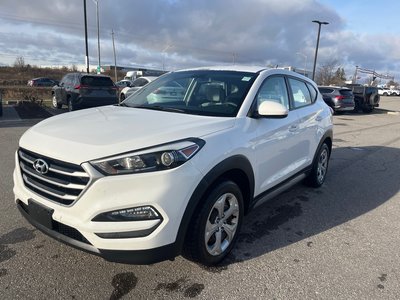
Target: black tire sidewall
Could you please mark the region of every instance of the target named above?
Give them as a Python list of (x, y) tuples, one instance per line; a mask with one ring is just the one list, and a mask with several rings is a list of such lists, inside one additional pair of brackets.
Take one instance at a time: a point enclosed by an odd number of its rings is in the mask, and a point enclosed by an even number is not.
[[(326, 179), (327, 174), (329, 166), (330, 151), (328, 145), (324, 142), (319, 148), (317, 154), (313, 163), (312, 169), (310, 173), (306, 179), (305, 183), (310, 186), (314, 187), (318, 187), (322, 186)], [(318, 180), (318, 164), (320, 159), (321, 153), (325, 150), (326, 150), (328, 155), (326, 170), (324, 177), (322, 181)]]
[(70, 112), (74, 110), (74, 108), (73, 104), (71, 100), (69, 100), (68, 103), (68, 111), (70, 111)]

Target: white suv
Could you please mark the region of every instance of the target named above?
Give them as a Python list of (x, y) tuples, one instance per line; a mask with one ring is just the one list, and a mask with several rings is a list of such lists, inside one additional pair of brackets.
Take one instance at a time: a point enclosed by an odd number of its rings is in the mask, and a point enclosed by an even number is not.
[[(322, 185), (326, 176), (332, 145), (332, 112), (324, 102), (314, 82), (294, 72), (277, 69), (232, 66), (228, 67), (193, 69), (168, 73), (153, 81), (118, 106), (101, 107), (59, 115), (45, 120), (29, 129), (22, 137), (16, 155), (16, 167), (14, 173), (14, 185), (15, 200), (20, 211), (32, 224), (44, 232), (68, 244), (101, 256), (110, 261), (145, 264), (173, 258), (179, 254), (206, 265), (217, 264), (230, 252), (237, 238), (244, 217), (250, 210), (301, 180), (316, 188)], [(178, 85), (185, 91), (166, 97), (154, 97), (173, 84)]]

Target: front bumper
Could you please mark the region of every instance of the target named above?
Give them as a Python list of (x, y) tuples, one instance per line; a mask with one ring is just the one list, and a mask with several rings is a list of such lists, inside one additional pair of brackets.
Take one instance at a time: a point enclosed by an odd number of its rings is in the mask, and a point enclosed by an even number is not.
[(87, 108), (94, 107), (109, 105), (113, 105), (118, 103), (118, 98), (116, 95), (112, 96), (100, 96), (102, 97), (94, 96), (88, 96), (84, 95), (86, 96), (80, 96), (75, 99), (75, 101), (73, 101), (74, 105)]
[(112, 262), (132, 264), (151, 264), (166, 260), (172, 260), (178, 255), (180, 250), (178, 246), (174, 243), (156, 248), (144, 250), (120, 250), (98, 249), (86, 241), (80, 241), (77, 237), (80, 233), (67, 225), (62, 232), (49, 228), (39, 222), (32, 217), (23, 202), (17, 199), (17, 206), (21, 214), (35, 227), (47, 235), (56, 239), (59, 241), (78, 249), (101, 257), (108, 261)]
[[(128, 263), (141, 263), (146, 264), (172, 258), (180, 254), (175, 244), (182, 217), (188, 202), (201, 177), (202, 177), (190, 161), (177, 168), (158, 172), (127, 175), (101, 177), (95, 180), (85, 189), (76, 202), (68, 206), (50, 201), (26, 188), (23, 181), (20, 167), (16, 168), (14, 172), (14, 188), (15, 200), (22, 215), (37, 228), (49, 235), (76, 248), (101, 256), (107, 260)], [(147, 205), (154, 207), (161, 215), (161, 220), (104, 222), (92, 221), (94, 217), (102, 213)], [(47, 222), (41, 222), (29, 209), (30, 201), (36, 203), (51, 212), (51, 225)], [(132, 238), (101, 238), (98, 233), (118, 233), (146, 231), (150, 230), (149, 235)], [(16, 156), (17, 165), (18, 167), (18, 157)], [(150, 229), (156, 227), (151, 233)]]

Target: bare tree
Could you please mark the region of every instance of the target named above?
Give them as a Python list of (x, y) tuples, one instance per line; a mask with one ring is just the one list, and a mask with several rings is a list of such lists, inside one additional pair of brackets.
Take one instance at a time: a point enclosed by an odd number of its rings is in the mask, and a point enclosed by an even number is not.
[(77, 66), (74, 64), (73, 64), (70, 69), (72, 72), (77, 72), (78, 70)]
[(24, 58), (23, 56), (19, 56), (15, 59), (14, 66), (14, 67), (22, 69), (25, 67), (25, 63)]
[(337, 60), (333, 60), (326, 63), (326, 64), (319, 67), (316, 76), (315, 80), (317, 84), (322, 85), (336, 85), (341, 86), (345, 84), (346, 78), (345, 72), (343, 68), (339, 66), (339, 64)]

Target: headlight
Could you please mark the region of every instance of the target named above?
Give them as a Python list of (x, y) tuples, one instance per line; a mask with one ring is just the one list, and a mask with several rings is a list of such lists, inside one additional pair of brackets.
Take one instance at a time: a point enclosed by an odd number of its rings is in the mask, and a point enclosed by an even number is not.
[(90, 162), (97, 170), (106, 175), (116, 175), (138, 173), (164, 170), (178, 167), (190, 159), (202, 148), (205, 143), (202, 139), (190, 139), (160, 146), (145, 150), (130, 153)]

